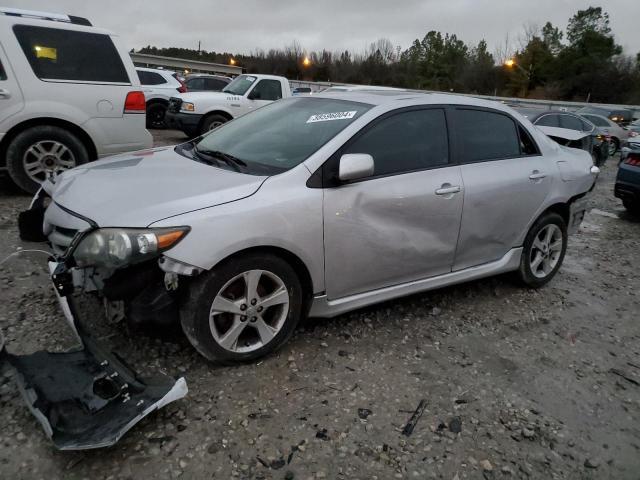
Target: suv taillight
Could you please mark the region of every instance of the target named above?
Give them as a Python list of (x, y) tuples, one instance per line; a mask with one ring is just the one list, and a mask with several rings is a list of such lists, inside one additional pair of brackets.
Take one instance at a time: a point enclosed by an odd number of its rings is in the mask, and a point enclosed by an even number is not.
[(182, 80), (178, 79), (181, 85), (177, 89), (178, 92), (181, 93), (185, 93), (189, 90), (188, 89), (186, 85)]
[(132, 91), (127, 94), (125, 101), (124, 108), (124, 113), (146, 113), (146, 106), (144, 93), (141, 91)]

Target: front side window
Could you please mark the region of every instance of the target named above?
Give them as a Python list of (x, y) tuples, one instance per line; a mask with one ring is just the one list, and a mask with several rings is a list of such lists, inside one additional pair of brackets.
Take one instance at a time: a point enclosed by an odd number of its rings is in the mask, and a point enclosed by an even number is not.
[(98, 82), (129, 83), (129, 79), (122, 61), (111, 39), (108, 35), (25, 25), (15, 25), (14, 32), (18, 41), (33, 70), (37, 77), (43, 80), (59, 80), (89, 82)]
[(575, 116), (565, 114), (560, 116), (560, 127), (562, 128), (580, 131), (583, 131), (583, 124), (579, 118)]
[(295, 167), (306, 159), (350, 124), (371, 108), (370, 104), (330, 99), (297, 97), (280, 102), (275, 102), (225, 124), (192, 143), (177, 147), (176, 151), (190, 158), (224, 168), (228, 168), (224, 161), (224, 157), (234, 157), (243, 163), (235, 162), (236, 169), (243, 173), (262, 175), (274, 175)]
[(584, 115), (585, 118), (595, 125), (601, 127), (609, 127), (609, 125), (605, 119), (596, 116), (588, 115)]
[(442, 109), (427, 109), (402, 112), (380, 120), (353, 141), (342, 153), (361, 153), (370, 154), (374, 160), (374, 176), (396, 174), (440, 166), (448, 164), (449, 159), (448, 144), (448, 135), (445, 114)]
[(257, 84), (250, 94), (250, 98), (256, 100), (263, 100), (274, 101), (278, 100), (282, 98), (282, 92), (281, 85), (280, 81), (274, 80), (263, 79)]
[(455, 109), (456, 136), (462, 162), (473, 162), (514, 157), (520, 156), (520, 141), (515, 122), (506, 115), (482, 110), (462, 109)]

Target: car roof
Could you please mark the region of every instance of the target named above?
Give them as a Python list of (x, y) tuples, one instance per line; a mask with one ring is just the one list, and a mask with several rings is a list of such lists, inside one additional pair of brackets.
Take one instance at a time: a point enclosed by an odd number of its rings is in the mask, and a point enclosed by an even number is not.
[(170, 75), (173, 75), (177, 72), (173, 71), (164, 69), (160, 69), (143, 67), (136, 67), (135, 66), (136, 70), (149, 72), (158, 73), (166, 73)]
[(327, 98), (358, 102), (377, 106), (400, 102), (418, 105), (444, 105), (449, 104), (481, 107), (504, 111), (509, 113), (514, 112), (512, 108), (500, 102), (456, 94), (419, 92), (408, 90), (374, 90), (340, 91), (322, 92), (314, 94), (313, 98)]

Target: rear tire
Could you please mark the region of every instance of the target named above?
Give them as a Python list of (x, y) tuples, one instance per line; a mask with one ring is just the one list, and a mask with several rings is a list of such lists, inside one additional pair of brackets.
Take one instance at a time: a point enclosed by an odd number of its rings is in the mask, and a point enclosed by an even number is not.
[(517, 274), (520, 281), (529, 287), (538, 288), (549, 282), (556, 274), (562, 264), (566, 252), (568, 236), (566, 224), (562, 216), (556, 213), (550, 212), (540, 217), (533, 225), (525, 238), (521, 260)]
[(217, 128), (229, 120), (224, 116), (219, 114), (213, 114), (206, 117), (202, 122), (199, 135), (201, 135), (206, 133)]
[(618, 139), (614, 138), (610, 139), (609, 156), (613, 157), (618, 151), (620, 146), (619, 141)]
[(301, 283), (295, 271), (288, 263), (277, 256), (256, 253), (228, 260), (197, 278), (189, 287), (189, 291), (181, 312), (181, 320), (183, 331), (196, 350), (206, 358), (219, 364), (232, 364), (252, 361), (273, 352), (279, 348), (290, 338), (301, 318), (303, 297)]
[(27, 192), (33, 194), (40, 188), (40, 184), (49, 176), (88, 162), (89, 156), (86, 147), (78, 137), (64, 128), (48, 125), (39, 125), (25, 130), (17, 135), (10, 143), (7, 149), (7, 166), (10, 177), (18, 187)]
[(639, 217), (640, 217), (640, 201), (632, 202), (634, 201), (628, 200), (623, 200), (623, 204), (628, 213), (634, 216)]
[(166, 127), (165, 120), (165, 116), (167, 109), (167, 105), (159, 102), (154, 102), (147, 105), (146, 112), (146, 127), (153, 129), (162, 129)]

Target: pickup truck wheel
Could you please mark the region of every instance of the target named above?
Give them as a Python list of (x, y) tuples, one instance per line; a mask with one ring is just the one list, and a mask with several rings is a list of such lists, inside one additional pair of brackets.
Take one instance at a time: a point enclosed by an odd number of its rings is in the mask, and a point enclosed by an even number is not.
[(208, 116), (203, 120), (200, 131), (201, 135), (217, 128), (228, 121), (228, 119), (222, 115), (217, 114), (213, 114)]
[(147, 105), (146, 112), (146, 127), (154, 129), (161, 129), (165, 128), (165, 116), (167, 108), (167, 105), (156, 101)]
[(521, 282), (530, 287), (538, 288), (549, 282), (555, 275), (561, 266), (566, 252), (568, 236), (566, 224), (563, 218), (559, 214), (551, 212), (544, 215), (535, 222), (525, 238), (521, 260), (518, 272), (518, 276)]
[(623, 204), (626, 210), (632, 215), (640, 217), (640, 201), (632, 202), (634, 201), (628, 200), (623, 200)]
[(228, 364), (251, 361), (275, 351), (289, 339), (298, 323), (302, 313), (302, 288), (296, 272), (288, 263), (276, 256), (265, 254), (251, 254), (227, 261), (196, 279), (189, 287), (189, 293), (181, 311), (181, 322), (184, 333), (198, 352), (208, 359), (217, 363)]
[(43, 125), (30, 128), (18, 134), (10, 143), (7, 149), (7, 166), (10, 177), (20, 188), (29, 193), (35, 193), (45, 179), (89, 161), (89, 156), (86, 148), (79, 138), (69, 131), (57, 126)]

